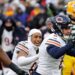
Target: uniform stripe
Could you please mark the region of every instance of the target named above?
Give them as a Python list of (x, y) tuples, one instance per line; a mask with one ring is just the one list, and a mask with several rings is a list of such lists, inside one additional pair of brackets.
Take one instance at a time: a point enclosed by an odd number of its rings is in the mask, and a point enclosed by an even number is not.
[[(17, 47), (16, 46), (17, 49), (22, 50), (28, 55), (28, 52), (24, 51), (24, 50)], [(19, 51), (18, 50), (18, 52), (19, 52)]]
[(53, 39), (49, 39), (49, 40), (53, 40), (52, 41), (60, 43), (61, 42), (57, 42), (59, 41)]
[(21, 44), (18, 45), (20, 45), (28, 49), (25, 45)]
[(29, 50), (28, 52), (28, 48), (21, 44), (19, 44), (15, 47), (17, 48), (24, 51), (24, 52), (28, 54)]
[(48, 40), (47, 43), (50, 44), (60, 47), (61, 45), (61, 44), (57, 42), (52, 40)]

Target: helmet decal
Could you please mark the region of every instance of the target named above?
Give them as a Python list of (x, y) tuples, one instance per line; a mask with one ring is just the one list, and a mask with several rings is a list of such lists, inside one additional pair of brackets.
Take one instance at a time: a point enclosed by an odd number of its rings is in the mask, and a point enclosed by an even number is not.
[(58, 23), (62, 23), (63, 22), (63, 18), (59, 16), (56, 17), (56, 22)]

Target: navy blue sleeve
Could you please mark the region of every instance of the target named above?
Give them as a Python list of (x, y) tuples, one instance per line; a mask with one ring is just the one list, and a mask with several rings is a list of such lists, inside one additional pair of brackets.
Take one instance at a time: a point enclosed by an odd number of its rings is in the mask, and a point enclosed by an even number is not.
[(62, 47), (61, 48), (51, 44), (47, 47), (47, 51), (49, 54), (50, 55), (54, 58), (58, 59), (60, 57), (63, 55), (74, 46), (72, 45), (74, 44), (70, 43)]

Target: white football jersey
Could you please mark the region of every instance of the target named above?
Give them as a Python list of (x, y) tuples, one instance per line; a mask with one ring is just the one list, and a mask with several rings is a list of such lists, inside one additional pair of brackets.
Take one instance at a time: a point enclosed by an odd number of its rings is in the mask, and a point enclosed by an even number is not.
[[(26, 58), (29, 57), (36, 55), (36, 50), (34, 46), (33, 48), (32, 44), (31, 46), (29, 42), (28, 44), (28, 41), (22, 41), (20, 42), (19, 42), (15, 48), (12, 59), (12, 62), (16, 64), (18, 67), (27, 72), (29, 72), (29, 70), (35, 61), (30, 64), (26, 65), (23, 66), (19, 65), (17, 60), (18, 58), (17, 59), (18, 53), (21, 49), (22, 50), (26, 52), (27, 50), (28, 54), (26, 57)], [(8, 75), (12, 75), (10, 74), (17, 75), (15, 72), (10, 69), (8, 73), (6, 74)]]
[(33, 63), (23, 66), (19, 66), (17, 60), (18, 51), (23, 50), (25, 50), (26, 53), (26, 50), (29, 52), (27, 56), (25, 57), (30, 57), (36, 55), (36, 49), (29, 44), (28, 41), (23, 41), (19, 42), (19, 43), (15, 48), (13, 56), (12, 61), (22, 69), (28, 72), (32, 65), (35, 61)]
[[(59, 68), (61, 58), (57, 59), (54, 59), (53, 57), (49, 55), (46, 49), (48, 45), (52, 44), (56, 46), (61, 47), (65, 45), (66, 45), (64, 41), (56, 34), (53, 33), (51, 34), (47, 37), (46, 35), (47, 38), (44, 39), (39, 49), (39, 60), (38, 67), (36, 71), (37, 72), (41, 74), (42, 75), (59, 75), (59, 71), (60, 73)], [(55, 73), (58, 72), (57, 74)]]
[(2, 37), (2, 44), (1, 45), (2, 49), (6, 52), (11, 51), (14, 49), (14, 45), (12, 44), (13, 36), (13, 31), (8, 32), (6, 29), (4, 29)]
[(48, 32), (47, 31), (44, 35), (44, 39), (51, 34)]

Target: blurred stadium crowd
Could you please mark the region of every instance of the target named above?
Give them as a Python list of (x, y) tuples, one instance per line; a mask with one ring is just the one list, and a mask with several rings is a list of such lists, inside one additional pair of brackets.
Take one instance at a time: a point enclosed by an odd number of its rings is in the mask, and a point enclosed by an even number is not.
[(54, 16), (60, 13), (61, 12), (65, 12), (65, 7), (63, 10), (63, 8), (65, 5), (67, 1), (67, 0), (66, 1), (62, 0), (52, 0), (54, 1), (50, 0), (0, 0), (0, 17), (1, 15), (0, 20), (0, 26), (1, 26), (4, 19), (8, 17), (13, 18), (14, 21), (16, 22), (17, 26), (21, 26), (21, 27), (25, 28), (26, 31), (28, 31), (33, 28), (44, 29), (43, 27), (45, 26), (45, 22), (46, 18), (50, 16)]
[[(54, 1), (50, 0), (0, 0), (0, 43), (4, 42), (2, 40), (3, 29), (6, 27), (9, 31), (14, 29), (12, 28), (9, 29), (4, 25), (8, 24), (12, 24), (12, 27), (13, 25), (15, 29), (14, 30), (13, 34), (14, 38), (12, 42), (14, 46), (15, 45), (20, 41), (25, 40), (27, 39), (27, 35), (30, 30), (34, 28), (36, 28), (42, 30), (44, 34), (44, 31), (46, 28), (45, 22), (48, 17), (55, 16), (59, 14), (60, 13), (65, 13), (65, 9), (64, 6), (67, 2), (67, 0), (66, 1), (62, 0), (52, 0)], [(10, 41), (6, 39), (6, 42), (8, 42)]]
[[(0, 0), (0, 44), (3, 50), (8, 54), (11, 59), (12, 59), (13, 51), (18, 42), (25, 40), (27, 40), (29, 31), (34, 28), (39, 29), (42, 31), (44, 37), (46, 37), (47, 35), (44, 36), (44, 34), (46, 31), (47, 26), (46, 25), (46, 19), (49, 17), (55, 16), (59, 14), (67, 15), (66, 14), (66, 4), (71, 0)], [(68, 31), (63, 30), (64, 33), (64, 34), (68, 34), (67, 35), (71, 33), (71, 31), (69, 29), (71, 28), (67, 27), (64, 26), (64, 27), (61, 28), (64, 29), (64, 28)], [(9, 31), (11, 31), (10, 33), (6, 33), (8, 32), (4, 30), (5, 28)], [(65, 36), (66, 38), (68, 37), (66, 36)], [(2, 75), (1, 73), (0, 75)], [(5, 38), (6, 37), (8, 38)]]

